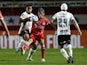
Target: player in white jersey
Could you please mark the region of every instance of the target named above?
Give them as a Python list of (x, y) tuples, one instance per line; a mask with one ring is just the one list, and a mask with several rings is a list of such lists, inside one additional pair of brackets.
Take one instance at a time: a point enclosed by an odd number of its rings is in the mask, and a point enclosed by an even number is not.
[[(21, 37), (22, 35), (22, 38), (19, 44), (18, 43), (18, 47), (16, 51), (18, 51), (20, 47), (21, 49), (23, 45), (23, 44), (27, 42), (26, 41), (30, 40), (29, 39), (29, 35), (31, 32), (31, 30), (33, 22), (34, 22), (38, 21), (38, 17), (32, 13), (32, 9), (33, 9), (31, 5), (27, 5), (26, 7), (26, 11), (22, 13), (19, 20), (21, 25), (18, 33)], [(22, 54), (23, 54), (23, 53), (22, 52)]]
[[(56, 13), (52, 18), (51, 21), (52, 22), (55, 20), (57, 20), (57, 33), (56, 31), (58, 38), (58, 42), (60, 49), (60, 51), (65, 58), (66, 58), (68, 63), (73, 63), (74, 62), (73, 57), (72, 45), (70, 43), (70, 37), (71, 33), (70, 28), (70, 24), (73, 23), (77, 29), (80, 35), (82, 34), (82, 33), (79, 27), (77, 22), (74, 17), (71, 13), (67, 12), (68, 8), (67, 4), (65, 3), (64, 2), (61, 6), (61, 11)], [(63, 44), (67, 44), (68, 50), (69, 50), (69, 54), (67, 54), (67, 53), (63, 46), (65, 45)]]

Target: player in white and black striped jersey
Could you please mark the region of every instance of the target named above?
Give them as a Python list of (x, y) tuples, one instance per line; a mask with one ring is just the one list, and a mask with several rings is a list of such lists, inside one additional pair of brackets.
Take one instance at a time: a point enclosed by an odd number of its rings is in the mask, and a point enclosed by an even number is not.
[[(70, 24), (73, 23), (77, 29), (80, 35), (82, 34), (82, 33), (77, 22), (74, 17), (72, 13), (68, 12), (67, 13), (68, 7), (66, 3), (63, 3), (61, 6), (61, 11), (56, 13), (52, 18), (50, 21), (50, 22), (54, 22), (52, 21), (57, 20), (57, 33), (56, 31), (58, 38), (58, 42), (60, 49), (60, 51), (65, 58), (66, 58), (68, 63), (73, 63), (73, 56), (72, 45), (70, 43), (70, 37), (71, 33), (70, 28)], [(69, 56), (63, 46), (65, 45), (63, 44), (67, 44), (67, 45), (69, 52)]]
[(16, 51), (20, 50), (18, 49), (21, 48), (22, 48), (23, 44), (27, 42), (29, 39), (29, 35), (31, 32), (33, 22), (37, 22), (38, 21), (38, 17), (32, 13), (33, 7), (32, 9), (32, 5), (27, 5), (26, 7), (26, 11), (22, 13), (19, 20), (20, 24), (20, 28), (18, 34), (23, 38), (19, 41), (21, 42), (19, 43), (17, 48)]

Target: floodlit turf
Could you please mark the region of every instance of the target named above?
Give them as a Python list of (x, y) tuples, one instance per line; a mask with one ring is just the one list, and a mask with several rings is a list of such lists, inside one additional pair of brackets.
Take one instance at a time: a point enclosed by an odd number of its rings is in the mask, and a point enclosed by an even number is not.
[(41, 54), (40, 50), (37, 50), (33, 57), (34, 61), (30, 62), (31, 61), (26, 61), (26, 56), (27, 58), (28, 50), (27, 53), (23, 56), (21, 56), (19, 51), (19, 53), (16, 53), (14, 49), (0, 49), (0, 65), (87, 65), (87, 49), (85, 48), (83, 49), (74, 49), (74, 57), (75, 63), (73, 64), (68, 64), (66, 63), (66, 59), (60, 54), (59, 49), (46, 49), (46, 56), (45, 54), (46, 58), (46, 62), (41, 62)]

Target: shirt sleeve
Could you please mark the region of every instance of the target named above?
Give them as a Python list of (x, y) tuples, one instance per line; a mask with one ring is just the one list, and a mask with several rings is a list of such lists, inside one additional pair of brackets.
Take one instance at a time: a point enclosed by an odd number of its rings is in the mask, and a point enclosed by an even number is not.
[(72, 13), (71, 15), (71, 20), (74, 19), (75, 19)]
[(3, 19), (3, 16), (0, 10), (0, 19)]
[(38, 21), (38, 17), (35, 15), (32, 17), (33, 21), (37, 21), (36, 22)]
[(25, 14), (23, 12), (20, 17), (21, 19), (25, 19)]

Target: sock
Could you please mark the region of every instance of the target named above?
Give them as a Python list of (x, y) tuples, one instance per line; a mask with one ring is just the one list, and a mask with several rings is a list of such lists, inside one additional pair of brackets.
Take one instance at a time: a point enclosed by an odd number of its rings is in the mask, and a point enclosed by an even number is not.
[(45, 45), (43, 45), (45, 44), (41, 45), (41, 54), (43, 60), (45, 57)]
[(63, 48), (61, 49), (60, 50), (60, 51), (64, 57), (68, 60), (68, 56), (69, 57), (65, 49)]
[(20, 40), (22, 41), (20, 41), (16, 50), (18, 51), (19, 49), (20, 48), (24, 45), (26, 41), (22, 39)]
[(32, 58), (33, 55), (36, 51), (36, 49), (34, 50), (31, 48), (30, 48), (27, 58), (28, 59)]
[(29, 41), (25, 41), (27, 42), (23, 45), (23, 50), (26, 51), (27, 51), (30, 45), (33, 41), (32, 39), (29, 39)]
[(69, 51), (69, 56), (73, 57), (71, 56), (73, 56), (72, 45), (70, 44), (67, 46)]
[(45, 49), (41, 49), (42, 60), (45, 56)]
[(28, 44), (24, 44), (23, 49), (25, 51), (27, 51), (29, 47), (29, 45)]
[(45, 45), (41, 45), (41, 54), (43, 60), (45, 57)]

